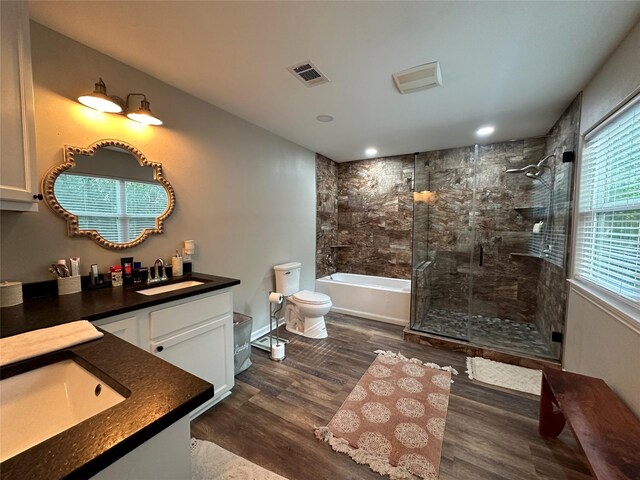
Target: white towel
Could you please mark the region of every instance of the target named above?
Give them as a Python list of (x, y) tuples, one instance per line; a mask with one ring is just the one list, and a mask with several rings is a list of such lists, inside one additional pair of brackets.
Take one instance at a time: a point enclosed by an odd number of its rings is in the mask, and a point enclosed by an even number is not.
[(17, 335), (0, 339), (0, 366), (6, 365), (30, 358), (60, 350), (92, 340), (103, 337), (103, 333), (98, 331), (88, 320), (80, 320), (48, 328), (40, 329)]

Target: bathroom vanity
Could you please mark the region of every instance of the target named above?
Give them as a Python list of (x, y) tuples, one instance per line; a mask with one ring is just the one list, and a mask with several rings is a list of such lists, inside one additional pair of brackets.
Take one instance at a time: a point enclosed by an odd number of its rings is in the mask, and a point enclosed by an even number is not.
[(92, 322), (97, 326), (189, 372), (213, 384), (215, 388), (214, 397), (190, 414), (192, 419), (229, 394), (234, 382), (233, 351), (233, 302), (230, 288), (205, 293), (102, 319)]
[[(2, 336), (6, 337), (79, 319), (87, 319), (106, 332), (104, 337), (63, 351), (64, 355), (72, 357), (108, 384), (117, 385), (125, 400), (6, 460), (0, 466), (2, 480), (27, 478), (34, 479), (84, 478), (108, 479), (159, 478), (190, 478), (189, 431), (190, 419), (227, 395), (233, 385), (232, 314), (232, 286), (239, 284), (240, 280), (193, 273), (173, 282), (192, 282), (185, 287), (149, 295), (138, 293), (139, 288), (106, 288), (69, 295), (26, 299), (23, 305), (2, 308)], [(1, 368), (2, 378), (53, 362), (53, 353)]]

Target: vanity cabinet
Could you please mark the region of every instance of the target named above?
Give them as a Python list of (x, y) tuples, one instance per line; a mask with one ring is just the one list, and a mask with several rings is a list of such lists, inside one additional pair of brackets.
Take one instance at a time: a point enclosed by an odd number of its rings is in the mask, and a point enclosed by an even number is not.
[(170, 302), (116, 316), (94, 321), (95, 325), (159, 357), (176, 366), (213, 384), (215, 391), (213, 398), (192, 412), (190, 418), (194, 418), (228, 395), (234, 385), (233, 330), (233, 297), (230, 289), (224, 289)]
[(92, 477), (91, 480), (138, 480), (142, 479), (191, 480), (190, 443), (190, 422), (187, 416), (179, 420)]
[(28, 2), (0, 2), (0, 26), (2, 67), (0, 71), (0, 130), (2, 134), (0, 145), (0, 210), (38, 211), (37, 197), (38, 191), (35, 150), (34, 108), (30, 42)]
[(232, 303), (231, 292), (226, 292), (151, 312), (149, 321), (150, 351), (161, 358), (213, 384), (215, 389), (214, 398), (219, 397), (230, 390), (233, 385), (233, 344)]
[(135, 316), (113, 321), (100, 325), (102, 329), (126, 341), (137, 346), (138, 345), (137, 322), (137, 318)]

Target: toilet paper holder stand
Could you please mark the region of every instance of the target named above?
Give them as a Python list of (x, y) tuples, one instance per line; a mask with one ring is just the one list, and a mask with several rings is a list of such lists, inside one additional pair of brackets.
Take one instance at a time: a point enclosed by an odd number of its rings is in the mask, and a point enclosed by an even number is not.
[[(279, 323), (277, 317), (284, 305), (283, 303), (275, 303), (271, 302), (272, 296), (275, 292), (269, 292), (268, 298), (269, 320), (269, 332), (255, 341), (251, 342), (251, 345), (259, 349), (269, 352), (271, 360), (277, 361), (281, 361), (285, 359), (285, 346), (289, 341), (279, 337)], [(275, 320), (275, 336), (273, 324)]]

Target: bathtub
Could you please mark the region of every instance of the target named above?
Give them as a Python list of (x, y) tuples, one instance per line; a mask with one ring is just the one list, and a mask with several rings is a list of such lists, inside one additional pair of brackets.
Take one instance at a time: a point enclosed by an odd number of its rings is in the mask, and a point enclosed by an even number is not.
[(333, 304), (332, 311), (399, 325), (404, 325), (408, 324), (410, 313), (411, 280), (409, 280), (344, 273), (336, 273), (316, 280), (316, 291), (329, 295)]

